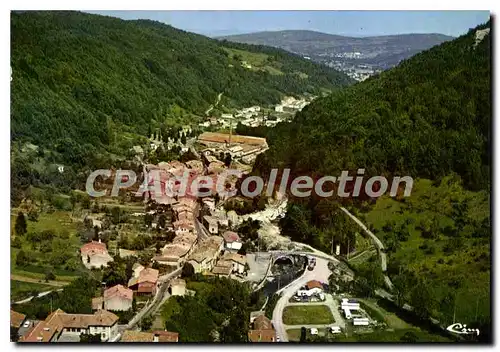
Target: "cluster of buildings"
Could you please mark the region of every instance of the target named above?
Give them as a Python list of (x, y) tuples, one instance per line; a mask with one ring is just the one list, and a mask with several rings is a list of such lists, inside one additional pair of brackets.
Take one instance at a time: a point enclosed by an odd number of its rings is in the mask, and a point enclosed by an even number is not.
[(340, 304), (345, 317), (348, 321), (352, 319), (353, 326), (366, 326), (370, 324), (370, 319), (360, 314), (360, 305), (358, 302), (351, 300), (347, 298), (342, 298)]
[(363, 81), (377, 73), (381, 72), (381, 68), (376, 68), (366, 64), (352, 62), (352, 63), (344, 61), (330, 61), (327, 65), (345, 73), (346, 74), (357, 81)]
[(205, 158), (210, 157), (209, 161), (214, 162), (216, 158), (215, 155), (219, 155), (221, 152), (226, 153), (230, 153), (233, 159), (239, 160), (246, 164), (251, 164), (256, 159), (257, 155), (264, 152), (269, 148), (265, 138), (229, 134), (225, 133), (205, 132), (198, 136), (198, 142), (206, 148), (202, 150)]
[(171, 226), (175, 234), (175, 236), (171, 243), (167, 243), (163, 248), (160, 255), (153, 257), (153, 261), (157, 262), (160, 264), (178, 268), (182, 267), (186, 261), (188, 256), (193, 252), (198, 239), (195, 228), (196, 224), (196, 218), (198, 211), (198, 204), (196, 200), (188, 196), (179, 198), (176, 202), (173, 198), (171, 202), (171, 207), (174, 214), (174, 218)]
[[(195, 273), (201, 273), (228, 277), (233, 273), (240, 274), (244, 272), (246, 264), (246, 257), (237, 255), (237, 251), (241, 248), (242, 243), (237, 233), (223, 230), (229, 226), (229, 220), (225, 212), (216, 209), (215, 195), (201, 198), (197, 198), (189, 192), (192, 180), (200, 175), (213, 177), (212, 190), (215, 194), (218, 176), (227, 169), (226, 165), (211, 155), (205, 155), (203, 161), (193, 160), (183, 163), (176, 161), (147, 166), (148, 170), (154, 167), (161, 169), (161, 186), (165, 188), (166, 178), (180, 176), (187, 170), (189, 174), (189, 179), (187, 183), (187, 194), (183, 196), (169, 196), (165, 195), (160, 199), (154, 199), (161, 204), (169, 204), (172, 213), (171, 222), (166, 227), (175, 233), (174, 239), (163, 247), (161, 253), (151, 258), (154, 262), (176, 269), (182, 267), (187, 261), (193, 266)], [(234, 178), (232, 187), (237, 181)], [(200, 215), (201, 210), (205, 215)]]
[(286, 98), (282, 99), (281, 103), (275, 106), (275, 111), (283, 113), (284, 112), (294, 112), (301, 111), (304, 107), (308, 105), (309, 103), (307, 100), (303, 99), (297, 99), (293, 97), (284, 97)]

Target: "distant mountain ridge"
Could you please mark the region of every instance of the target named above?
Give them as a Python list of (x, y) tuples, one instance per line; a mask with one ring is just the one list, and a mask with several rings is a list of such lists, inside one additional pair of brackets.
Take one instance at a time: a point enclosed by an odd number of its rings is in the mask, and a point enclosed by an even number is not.
[(309, 46), (320, 43), (314, 43), (315, 41), (324, 43), (333, 48), (345, 45), (372, 45), (385, 43), (388, 44), (394, 44), (399, 43), (412, 46), (414, 48), (427, 48), (454, 39), (454, 37), (436, 33), (416, 33), (374, 36), (359, 37), (338, 35), (306, 30), (286, 30), (282, 31), (267, 31), (244, 34), (224, 36), (217, 37), (217, 39), (253, 44), (276, 46), (284, 49), (293, 51), (300, 50), (300, 43), (307, 42)]
[(371, 68), (374, 72), (387, 69), (396, 65), (401, 61), (441, 43), (454, 39), (453, 37), (437, 33), (421, 34), (404, 34), (377, 36), (359, 37), (344, 36), (306, 30), (284, 30), (286, 31), (260, 32), (238, 35), (218, 37), (219, 40), (224, 40), (243, 43), (273, 46), (298, 54), (347, 72), (358, 69)]

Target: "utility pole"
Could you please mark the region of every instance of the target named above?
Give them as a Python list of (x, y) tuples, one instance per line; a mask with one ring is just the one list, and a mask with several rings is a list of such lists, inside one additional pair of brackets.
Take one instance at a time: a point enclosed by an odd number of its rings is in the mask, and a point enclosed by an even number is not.
[(476, 305), (475, 320), (477, 323), (478, 306), (479, 301), (479, 297), (477, 297)]
[(453, 325), (454, 324), (456, 320), (455, 321), (456, 313), (456, 302), (457, 296), (455, 296), (454, 305), (453, 321)]
[(348, 241), (347, 256), (347, 260), (349, 260), (349, 255), (350, 243), (350, 239), (348, 236)]

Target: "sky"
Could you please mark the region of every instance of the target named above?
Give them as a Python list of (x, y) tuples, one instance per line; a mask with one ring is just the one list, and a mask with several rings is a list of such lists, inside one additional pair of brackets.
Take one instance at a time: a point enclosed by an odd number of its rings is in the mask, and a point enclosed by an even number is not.
[(272, 31), (292, 29), (312, 30), (332, 34), (352, 36), (364, 36), (418, 33), (439, 33), (454, 36), (458, 36), (467, 32), (467, 30), (487, 21), (489, 17), (489, 11), (290, 11), (285, 11), (86, 11), (93, 13), (128, 19), (149, 19), (159, 21), (184, 30), (210, 36), (218, 36), (247, 33), (262, 31)]

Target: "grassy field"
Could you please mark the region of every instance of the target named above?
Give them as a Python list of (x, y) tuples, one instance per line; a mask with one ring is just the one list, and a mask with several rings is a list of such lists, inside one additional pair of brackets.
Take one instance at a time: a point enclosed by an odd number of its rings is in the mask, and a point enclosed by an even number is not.
[(315, 324), (327, 324), (334, 323), (334, 319), (330, 310), (327, 306), (323, 305), (297, 305), (295, 306), (289, 306), (285, 307), (283, 314), (283, 323), (287, 325)]
[[(268, 72), (274, 75), (281, 75), (284, 73), (276, 67), (277, 63), (275, 61), (272, 65), (267, 61), (269, 56), (265, 54), (261, 53), (255, 53), (237, 49), (229, 48), (225, 48), (223, 49), (233, 56), (237, 56), (241, 57), (242, 63), (243, 61), (252, 66), (250, 69), (256, 71), (263, 70)], [(298, 72), (299, 76), (303, 77), (303, 73)]]
[(371, 318), (376, 320), (380, 322), (385, 322), (389, 328), (394, 329), (407, 329), (413, 327), (401, 319), (393, 313), (387, 311), (377, 305), (375, 300), (371, 299), (358, 299), (360, 303), (361, 308), (365, 310)]
[[(453, 304), (444, 305), (443, 300), (456, 296), (456, 320), (466, 323), (475, 320), (476, 316), (488, 320), (490, 309), (490, 238), (476, 235), (478, 227), (489, 215), (490, 209), (489, 193), (483, 192), (473, 192), (464, 190), (459, 184), (446, 179), (438, 185), (429, 180), (415, 180), (411, 196), (401, 201), (385, 196), (380, 198), (370, 211), (361, 215), (367, 225), (374, 228), (373, 232), (387, 245), (398, 228), (407, 229), (409, 234), (407, 241), (397, 240), (395, 250), (388, 249), (388, 268), (390, 277), (395, 277), (401, 268), (412, 271), (419, 277), (424, 278), (432, 286), (432, 294), (438, 302), (435, 316), (440, 320), (451, 323), (454, 308)], [(422, 225), (431, 220), (436, 229), (431, 237), (423, 235)], [(461, 229), (457, 239), (445, 233), (446, 227)], [(453, 213), (459, 205), (465, 207), (465, 215), (458, 217)], [(456, 218), (465, 220), (465, 226), (455, 223)]]
[(421, 343), (436, 342), (449, 343), (453, 341), (442, 336), (428, 333), (419, 329), (402, 329), (391, 331), (392, 330), (375, 331), (371, 333), (351, 334), (348, 336), (341, 334), (335, 335), (334, 340), (340, 342), (392, 342), (397, 343), (406, 342)]
[[(44, 279), (46, 273), (50, 271), (56, 275), (56, 280), (66, 281), (70, 281), (79, 276), (81, 272), (86, 270), (80, 260), (79, 251), (81, 244), (77, 231), (76, 225), (71, 216), (71, 211), (55, 211), (51, 213), (39, 213), (37, 221), (26, 220), (27, 224), (27, 233), (21, 236), (16, 235), (14, 230), (18, 209), (12, 209), (11, 214), (11, 273), (17, 275), (29, 278), (38, 279)], [(28, 261), (22, 265), (16, 265), (17, 254), (22, 251), (28, 256)], [(50, 232), (52, 236), (45, 239), (38, 237), (45, 232)]]
[(353, 257), (349, 259), (349, 263), (355, 266), (360, 264), (366, 261), (372, 257), (377, 255), (376, 249), (372, 248), (374, 249), (365, 250), (365, 251), (353, 256)]
[(11, 301), (18, 301), (40, 293), (47, 291), (55, 289), (53, 286), (35, 283), (30, 283), (13, 280), (10, 280), (11, 294)]

